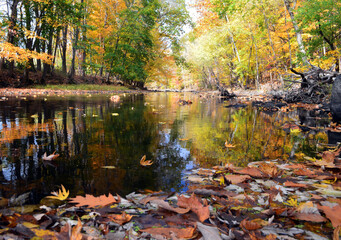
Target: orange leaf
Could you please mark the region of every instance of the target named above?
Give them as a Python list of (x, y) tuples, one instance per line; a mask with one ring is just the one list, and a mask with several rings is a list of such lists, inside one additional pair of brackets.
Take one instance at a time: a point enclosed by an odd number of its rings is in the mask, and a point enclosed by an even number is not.
[(251, 221), (249, 221), (246, 219), (245, 219), (241, 221), (240, 226), (242, 229), (251, 230), (251, 231), (254, 230), (262, 228), (262, 227), (259, 223)]
[(142, 166), (148, 166), (153, 164), (154, 163), (150, 160), (146, 160), (146, 155), (145, 155), (141, 158), (140, 163)]
[(341, 206), (339, 205), (335, 206), (332, 208), (331, 208), (328, 206), (322, 206), (318, 205), (318, 209), (323, 211), (328, 219), (332, 222), (333, 227), (335, 228), (341, 225)]
[(48, 156), (47, 157), (46, 151), (42, 157), (42, 160), (49, 161), (51, 161), (55, 159), (59, 156), (59, 154), (55, 154), (55, 152), (52, 153), (54, 154), (52, 154)]
[(193, 193), (190, 198), (189, 198), (182, 196), (178, 196), (178, 200), (177, 204), (179, 207), (188, 208), (196, 214), (201, 222), (205, 221), (210, 216), (209, 207), (207, 206), (203, 206), (198, 197), (196, 197), (194, 193)]
[(289, 187), (304, 187), (304, 188), (308, 186), (306, 184), (302, 184), (289, 181), (286, 181), (284, 184), (284, 186)]
[(122, 225), (127, 222), (129, 222), (132, 218), (132, 216), (123, 212), (120, 216), (120, 214), (107, 215), (109, 216), (106, 216), (114, 222), (118, 224)]
[(236, 184), (244, 182), (247, 180), (248, 180), (252, 178), (248, 175), (225, 175), (225, 179), (230, 181), (232, 184)]
[(185, 208), (175, 208), (170, 205), (169, 204), (169, 203), (160, 199), (153, 199), (155, 200), (151, 200), (151, 202), (157, 204), (158, 206), (158, 207), (171, 211), (181, 214), (183, 214), (189, 212), (191, 209), (189, 207)]
[(82, 234), (80, 232), (82, 228), (82, 224), (79, 218), (78, 217), (78, 221), (77, 225), (72, 228), (71, 237), (70, 235), (70, 240), (82, 240)]
[(264, 177), (264, 175), (261, 171), (256, 168), (252, 167), (246, 167), (239, 171), (236, 171), (236, 173), (242, 174), (246, 174), (252, 177), (256, 177), (260, 178)]
[(86, 194), (86, 196), (85, 197), (79, 196), (74, 197), (76, 198), (71, 198), (71, 203), (77, 203), (76, 206), (77, 207), (85, 206), (92, 207), (101, 206), (105, 206), (114, 203), (119, 202), (109, 193), (108, 197), (104, 195), (98, 196), (100, 197), (95, 197), (92, 195)]
[(139, 231), (144, 232), (146, 232), (152, 235), (162, 235), (166, 237), (167, 239), (171, 238), (171, 234), (174, 233), (175, 233), (177, 238), (182, 239), (192, 239), (194, 235), (195, 231), (195, 228), (190, 227), (184, 228), (176, 228), (172, 227), (170, 228), (149, 228), (141, 230)]

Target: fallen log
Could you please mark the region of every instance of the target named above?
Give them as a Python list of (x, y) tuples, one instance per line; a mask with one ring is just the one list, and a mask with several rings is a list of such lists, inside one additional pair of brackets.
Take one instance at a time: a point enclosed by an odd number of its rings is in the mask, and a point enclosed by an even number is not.
[(308, 71), (301, 73), (292, 68), (290, 70), (296, 75), (301, 76), (301, 81), (291, 81), (297, 83), (297, 82), (301, 83), (300, 88), (292, 89), (285, 95), (284, 100), (289, 103), (299, 102), (312, 103), (319, 103), (323, 101), (326, 97), (330, 95), (330, 84), (332, 84), (337, 76), (341, 74), (332, 70), (334, 69), (332, 68), (328, 70), (324, 70), (318, 67), (311, 65), (311, 67)]

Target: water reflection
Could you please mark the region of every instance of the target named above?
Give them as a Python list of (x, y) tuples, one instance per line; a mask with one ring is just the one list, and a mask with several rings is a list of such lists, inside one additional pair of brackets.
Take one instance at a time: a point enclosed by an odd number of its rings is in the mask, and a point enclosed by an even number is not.
[[(38, 98), (13, 98), (0, 103), (0, 157), (1, 161), (0, 182), (0, 196), (8, 198), (15, 193), (20, 194), (31, 190), (30, 201), (37, 202), (61, 184), (70, 189), (72, 195), (90, 193), (97, 195), (110, 192), (124, 195), (140, 189), (165, 190), (180, 190), (185, 188), (186, 184), (182, 179), (183, 172), (196, 164), (205, 167), (220, 164), (233, 163), (237, 165), (246, 165), (249, 161), (290, 157), (294, 150), (302, 151), (307, 155), (315, 153), (318, 143), (328, 143), (327, 133), (317, 130), (330, 122), (326, 116), (317, 116), (301, 109), (289, 112), (278, 112), (267, 114), (250, 106), (245, 109), (224, 108), (225, 103), (213, 98), (202, 99), (193, 94), (166, 94), (152, 93), (145, 95), (121, 95), (121, 102), (111, 102), (109, 96), (90, 96)], [(283, 130), (283, 125), (294, 122), (313, 126), (315, 130), (292, 134), (289, 130)], [(41, 160), (43, 153), (51, 154), (55, 151), (61, 155), (56, 161), (46, 162)], [(151, 166), (143, 167), (138, 163), (144, 154), (155, 163)], [(183, 106), (178, 104), (179, 99), (191, 100), (194, 104)], [(115, 169), (106, 169), (102, 166), (115, 166)], [(233, 147), (226, 148), (225, 141)]]

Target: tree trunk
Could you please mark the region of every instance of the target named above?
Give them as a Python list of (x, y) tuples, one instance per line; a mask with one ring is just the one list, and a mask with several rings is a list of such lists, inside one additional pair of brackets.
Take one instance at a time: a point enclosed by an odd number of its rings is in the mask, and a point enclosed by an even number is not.
[[(13, 0), (11, 7), (10, 5), (11, 12), (10, 19), (9, 17), (8, 35), (8, 42), (14, 45), (15, 45), (16, 28), (17, 16), (17, 7), (20, 1), (21, 0)], [(14, 76), (14, 61), (10, 61), (9, 66), (9, 71), (10, 75)]]
[[(299, 49), (302, 55), (302, 58), (304, 65), (310, 65), (310, 63), (308, 62), (306, 53), (305, 48), (303, 42), (301, 31), (299, 28), (295, 19), (294, 14), (291, 7), (290, 6), (290, 0), (284, 0), (284, 3), (292, 21), (294, 29), (295, 29), (296, 37), (298, 43)], [(294, 5), (296, 5), (296, 0), (294, 0)]]
[(66, 55), (67, 47), (67, 38), (68, 26), (66, 25), (62, 30), (63, 39), (62, 42), (62, 50), (61, 54), (62, 64), (62, 70), (63, 74), (67, 75)]
[(74, 84), (75, 82), (74, 78), (75, 74), (75, 63), (76, 53), (78, 45), (79, 29), (80, 28), (76, 27), (74, 35), (74, 39), (72, 49), (72, 58), (70, 70), (68, 78), (69, 78), (69, 82), (70, 84)]

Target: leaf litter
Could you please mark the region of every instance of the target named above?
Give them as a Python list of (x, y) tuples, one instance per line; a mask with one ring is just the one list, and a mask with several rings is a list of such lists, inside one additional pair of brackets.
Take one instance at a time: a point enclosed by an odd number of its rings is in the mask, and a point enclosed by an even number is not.
[[(48, 206), (44, 205), (38, 206), (29, 211), (20, 211), (16, 205), (23, 204), (28, 195), (18, 196), (6, 201), (0, 213), (1, 223), (0, 238), (7, 239), (35, 238), (40, 239), (196, 239), (331, 239), (339, 239), (341, 226), (341, 194), (339, 150), (321, 152), (320, 159), (310, 159), (300, 163), (281, 160), (254, 162), (245, 167), (235, 167), (229, 164), (224, 167), (218, 166), (211, 169), (194, 169), (184, 177), (188, 184), (187, 192), (180, 194), (148, 191), (128, 194), (125, 198), (112, 194), (97, 196), (90, 195), (69, 197), (69, 191), (63, 187), (46, 198), (57, 202)], [(143, 157), (141, 166), (152, 164)]]

